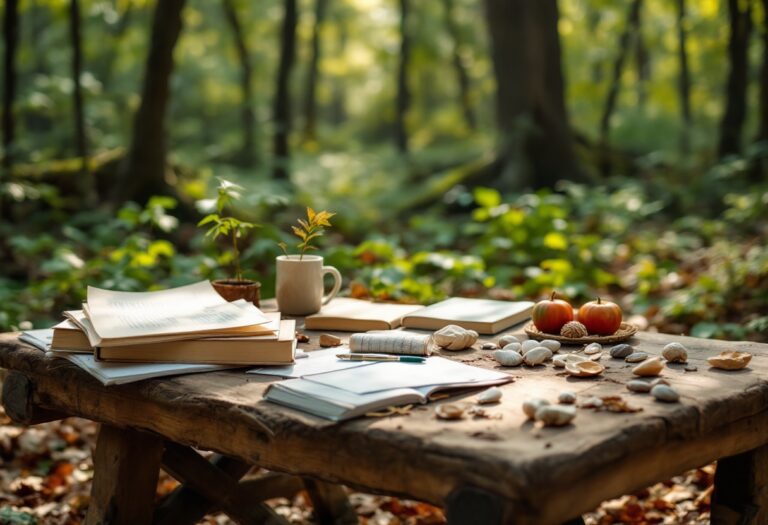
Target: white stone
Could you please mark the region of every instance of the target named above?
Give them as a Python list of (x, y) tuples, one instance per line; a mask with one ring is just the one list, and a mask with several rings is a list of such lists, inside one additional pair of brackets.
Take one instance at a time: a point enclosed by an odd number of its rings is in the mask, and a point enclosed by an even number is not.
[(545, 339), (539, 342), (539, 345), (548, 348), (553, 354), (559, 350), (561, 346), (561, 343), (555, 340), (549, 339)]
[(443, 349), (456, 351), (470, 348), (477, 340), (479, 336), (477, 332), (473, 330), (468, 330), (460, 326), (449, 324), (434, 333), (433, 337), (436, 344)]
[(681, 344), (676, 342), (672, 342), (665, 346), (662, 352), (663, 357), (670, 363), (686, 363), (688, 355), (687, 350), (685, 346)]
[(546, 405), (540, 407), (535, 414), (535, 419), (542, 422), (546, 426), (563, 426), (568, 424), (576, 417), (576, 410), (574, 406), (552, 405)]
[(575, 403), (577, 397), (575, 393), (571, 391), (564, 391), (559, 394), (558, 398), (558, 402), (562, 404), (566, 404), (570, 405)]
[(548, 400), (540, 398), (534, 398), (525, 401), (522, 406), (523, 411), (529, 419), (535, 419), (535, 415), (538, 409), (542, 407), (550, 404)]
[(505, 335), (501, 337), (500, 337), (498, 341), (498, 347), (503, 348), (507, 345), (511, 343), (519, 343), (519, 339), (516, 336), (512, 335)]
[(542, 364), (553, 356), (552, 352), (548, 348), (542, 347), (537, 347), (530, 350), (525, 354), (523, 358), (525, 363), (530, 366), (534, 366)]
[(602, 345), (599, 343), (591, 343), (587, 345), (586, 345), (584, 349), (584, 353), (588, 355), (596, 354), (601, 352), (602, 350)]
[(496, 350), (493, 354), (494, 358), (497, 362), (503, 366), (519, 366), (523, 361), (523, 357), (519, 353), (512, 350)]
[(524, 355), (529, 351), (540, 346), (541, 346), (538, 341), (534, 340), (527, 340), (522, 342), (522, 352), (520, 352)]
[(479, 404), (487, 404), (499, 402), (502, 397), (502, 390), (497, 387), (492, 387), (484, 391), (479, 394), (476, 399)]

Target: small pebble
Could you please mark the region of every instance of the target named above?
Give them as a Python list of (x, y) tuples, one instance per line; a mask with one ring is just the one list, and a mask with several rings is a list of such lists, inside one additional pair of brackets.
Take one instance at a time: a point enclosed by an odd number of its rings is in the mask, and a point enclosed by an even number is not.
[(593, 396), (586, 399), (580, 406), (583, 408), (599, 408), (603, 406), (604, 402), (598, 397)]
[(494, 359), (503, 366), (519, 366), (523, 361), (523, 357), (519, 353), (512, 350), (497, 350), (493, 352)]
[(540, 346), (542, 346), (548, 348), (551, 352), (555, 353), (556, 352), (560, 349), (561, 345), (561, 343), (555, 340), (549, 339), (545, 339), (539, 342)]
[(642, 362), (632, 369), (632, 373), (638, 376), (647, 377), (654, 376), (658, 376), (664, 368), (664, 364), (659, 357), (653, 357), (655, 358), (648, 359)]
[(319, 345), (322, 347), (333, 347), (342, 345), (342, 340), (338, 337), (333, 335), (324, 333), (320, 335), (319, 340)]
[(601, 352), (589, 356), (589, 360), (594, 361), (598, 361), (603, 358), (603, 353)]
[(587, 345), (586, 345), (584, 349), (584, 353), (588, 355), (591, 355), (599, 353), (602, 351), (602, 345), (599, 343), (591, 343)]
[(306, 334), (296, 331), (295, 334), (298, 343), (306, 343), (310, 341), (310, 339)]
[(495, 343), (491, 343), (487, 342), (481, 345), (481, 349), (484, 350), (494, 350), (498, 349), (498, 347)]
[(655, 379), (650, 382), (651, 387), (654, 387), (658, 385), (665, 385), (669, 386), (670, 384), (668, 380), (660, 377)]
[(562, 426), (566, 425), (572, 421), (576, 415), (575, 407), (570, 406), (546, 405), (540, 407), (535, 413), (535, 419), (542, 422), (546, 426)]
[(641, 362), (647, 359), (648, 358), (648, 354), (644, 352), (635, 352), (625, 357), (625, 361), (629, 363), (636, 363)]
[(660, 384), (653, 387), (650, 392), (653, 397), (659, 401), (672, 403), (678, 401), (680, 396), (676, 391), (669, 386), (664, 384)]
[(676, 342), (672, 342), (665, 346), (662, 352), (663, 357), (670, 363), (686, 363), (688, 355), (687, 350), (685, 346), (681, 344)]
[(547, 400), (540, 398), (534, 398), (525, 401), (522, 406), (523, 411), (529, 419), (535, 419), (536, 412), (539, 408), (551, 404)]
[(611, 357), (616, 358), (625, 358), (634, 352), (633, 347), (627, 344), (619, 344), (614, 346), (610, 349), (610, 353)]
[(559, 394), (558, 399), (559, 404), (568, 404), (568, 405), (576, 403), (576, 394), (571, 391), (564, 391)]
[(558, 354), (553, 357), (553, 363), (555, 367), (561, 368), (565, 367), (568, 363), (572, 363), (579, 362), (588, 360), (586, 358), (580, 355), (576, 354)]
[(687, 372), (696, 372), (698, 369), (699, 368), (695, 365), (689, 364), (685, 366), (684, 370)]
[(645, 393), (650, 392), (652, 386), (650, 382), (639, 380), (631, 380), (626, 384), (626, 388), (632, 392), (641, 393)]
[(533, 340), (526, 340), (521, 343), (522, 353), (524, 355), (529, 351), (540, 346), (539, 341)]
[(500, 401), (502, 397), (502, 390), (497, 387), (492, 387), (484, 391), (479, 394), (476, 399), (477, 403), (482, 404), (487, 404), (496, 403)]
[(519, 340), (516, 336), (512, 335), (507, 335), (500, 337), (498, 341), (498, 347), (503, 348), (507, 345), (511, 343), (519, 343)]
[(530, 350), (526, 353), (523, 358), (525, 363), (530, 366), (534, 366), (542, 364), (553, 356), (552, 352), (548, 348), (542, 347), (537, 347)]
[(506, 350), (511, 350), (522, 354), (522, 351), (521, 344), (517, 342), (511, 342), (506, 345), (501, 349)]

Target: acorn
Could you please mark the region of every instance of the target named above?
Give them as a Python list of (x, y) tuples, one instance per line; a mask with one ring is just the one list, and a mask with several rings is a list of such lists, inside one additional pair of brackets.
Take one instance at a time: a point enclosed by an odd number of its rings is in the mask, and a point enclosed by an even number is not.
[(561, 328), (560, 335), (566, 337), (573, 338), (577, 338), (586, 337), (588, 333), (587, 329), (584, 324), (577, 321), (572, 321), (567, 323)]

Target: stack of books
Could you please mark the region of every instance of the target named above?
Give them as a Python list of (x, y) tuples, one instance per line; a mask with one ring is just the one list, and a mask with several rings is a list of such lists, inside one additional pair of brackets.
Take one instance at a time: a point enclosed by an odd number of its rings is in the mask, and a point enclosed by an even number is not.
[[(281, 320), (279, 313), (264, 313), (247, 301), (226, 302), (213, 288), (208, 281), (156, 292), (120, 292), (89, 287), (86, 302), (81, 310), (65, 311), (63, 321), (53, 327), (50, 333), (31, 331), (23, 335), (22, 339), (48, 351), (53, 355), (69, 359), (98, 377), (97, 370), (127, 370), (130, 365), (164, 365), (154, 368), (170, 372), (193, 365), (195, 371), (239, 366), (285, 364), (293, 363), (296, 349), (295, 320)], [(146, 366), (139, 366), (136, 371), (147, 371)]]

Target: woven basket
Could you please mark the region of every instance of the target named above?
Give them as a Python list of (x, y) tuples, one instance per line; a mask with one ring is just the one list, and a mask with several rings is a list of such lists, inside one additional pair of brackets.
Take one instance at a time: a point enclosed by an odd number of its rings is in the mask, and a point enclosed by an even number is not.
[(618, 330), (613, 334), (604, 336), (596, 335), (589, 335), (585, 337), (575, 338), (541, 332), (531, 321), (523, 328), (529, 338), (537, 340), (550, 339), (558, 341), (564, 344), (575, 345), (587, 344), (595, 342), (603, 344), (617, 343), (627, 340), (633, 336), (638, 330), (637, 326), (626, 322), (622, 322)]

